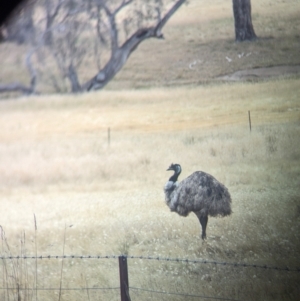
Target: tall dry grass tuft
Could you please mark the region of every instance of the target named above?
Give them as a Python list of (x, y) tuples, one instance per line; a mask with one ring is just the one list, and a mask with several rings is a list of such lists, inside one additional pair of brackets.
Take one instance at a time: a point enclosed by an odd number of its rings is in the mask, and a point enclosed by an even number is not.
[[(11, 300), (16, 300), (20, 301), (25, 300), (34, 300), (34, 291), (36, 287), (36, 279), (37, 267), (35, 270), (30, 267), (27, 262), (24, 258), (27, 254), (26, 251), (26, 237), (25, 232), (22, 232), (20, 238), (20, 245), (18, 245), (18, 255), (15, 254), (11, 247), (5, 234), (5, 232), (2, 226), (0, 226), (2, 246), (1, 247), (2, 271), (2, 279), (0, 296), (2, 301)], [(9, 257), (13, 257), (15, 256), (19, 256), (20, 258), (9, 259)]]

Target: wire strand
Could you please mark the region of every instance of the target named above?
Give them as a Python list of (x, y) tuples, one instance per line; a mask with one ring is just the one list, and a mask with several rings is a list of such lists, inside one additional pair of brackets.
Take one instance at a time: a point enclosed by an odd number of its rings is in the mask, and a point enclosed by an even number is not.
[(82, 290), (118, 290), (121, 288), (119, 287), (87, 287), (77, 288), (79, 287), (71, 288), (58, 288), (60, 287), (54, 288), (33, 288), (35, 289), (30, 288), (12, 287), (0, 287), (0, 290), (13, 290), (32, 291), (32, 290), (39, 291), (43, 291), (58, 290), (62, 290), (66, 291), (77, 290), (77, 291)]
[(188, 294), (182, 293), (177, 293), (161, 291), (158, 291), (147, 289), (135, 287), (130, 287), (130, 290), (138, 290), (143, 291), (160, 294), (174, 295), (187, 297), (196, 298), (203, 298), (208, 299), (223, 300), (238, 301), (242, 301), (240, 300), (228, 298), (218, 297), (207, 296), (201, 295)]
[(117, 258), (121, 256), (125, 257), (128, 259), (151, 260), (163, 261), (176, 262), (190, 263), (199, 264), (211, 264), (227, 266), (240, 267), (250, 267), (255, 268), (276, 270), (281, 271), (300, 272), (300, 267), (293, 268), (287, 267), (289, 266), (284, 267), (270, 266), (267, 265), (251, 264), (232, 262), (225, 262), (213, 261), (202, 259), (171, 258), (166, 257), (138, 256), (116, 255), (55, 255), (42, 255), (40, 256), (0, 256), (0, 259), (4, 260), (21, 259), (81, 259), (113, 259)]

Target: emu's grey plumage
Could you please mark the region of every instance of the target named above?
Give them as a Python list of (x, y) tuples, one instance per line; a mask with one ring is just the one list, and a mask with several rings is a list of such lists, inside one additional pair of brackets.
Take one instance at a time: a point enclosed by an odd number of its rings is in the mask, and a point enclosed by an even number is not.
[(181, 172), (181, 166), (178, 164), (172, 164), (168, 170), (174, 170), (174, 175), (169, 180), (164, 187), (165, 197), (165, 201), (171, 211), (177, 212), (180, 216), (187, 216), (190, 212), (194, 212), (197, 216), (202, 227), (202, 239), (206, 238), (206, 227), (208, 219), (208, 216), (226, 216), (231, 214), (231, 198), (227, 188), (212, 176), (202, 171), (197, 171), (179, 183), (177, 181), (178, 177)]

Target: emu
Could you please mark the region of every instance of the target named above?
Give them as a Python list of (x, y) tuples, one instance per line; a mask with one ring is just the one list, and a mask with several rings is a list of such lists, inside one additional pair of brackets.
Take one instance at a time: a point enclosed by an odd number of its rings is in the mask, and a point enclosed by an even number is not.
[(178, 183), (177, 180), (182, 170), (180, 164), (171, 164), (167, 171), (172, 170), (174, 173), (164, 187), (165, 201), (172, 212), (176, 212), (181, 216), (187, 217), (190, 212), (195, 213), (202, 227), (202, 240), (206, 239), (206, 228), (208, 220), (208, 216), (212, 216), (214, 217), (219, 216), (223, 217), (231, 214), (231, 197), (227, 188), (212, 176), (202, 171), (197, 171)]

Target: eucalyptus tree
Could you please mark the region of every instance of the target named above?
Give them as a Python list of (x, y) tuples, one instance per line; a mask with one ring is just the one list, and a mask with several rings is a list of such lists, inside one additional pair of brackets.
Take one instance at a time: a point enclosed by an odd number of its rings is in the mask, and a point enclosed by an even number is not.
[[(26, 0), (35, 2), (34, 14), (35, 26), (35, 38), (26, 57), (26, 62), (31, 78), (30, 88), (17, 84), (9, 86), (10, 90), (14, 89), (29, 93), (34, 93), (38, 83), (51, 82), (57, 91), (66, 91), (78, 92), (102, 89), (123, 68), (129, 57), (144, 40), (151, 38), (163, 39), (162, 30), (173, 15), (186, 0)], [(83, 64), (91, 63), (93, 59), (94, 72), (90, 66), (88, 75), (86, 70), (81, 74)], [(61, 89), (62, 83), (67, 83), (67, 89)], [(5, 91), (5, 86), (1, 85), (0, 90)]]

